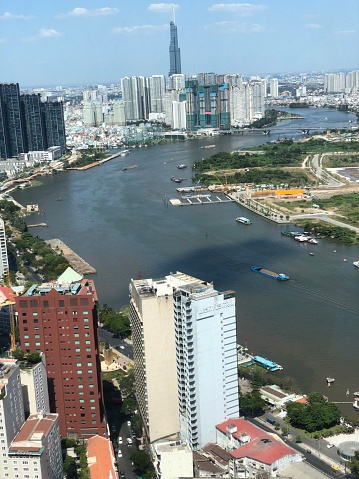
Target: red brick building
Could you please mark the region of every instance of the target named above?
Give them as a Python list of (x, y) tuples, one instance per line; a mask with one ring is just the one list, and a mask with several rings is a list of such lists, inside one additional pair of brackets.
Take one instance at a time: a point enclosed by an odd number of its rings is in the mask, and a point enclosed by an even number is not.
[(90, 437), (96, 434), (105, 435), (107, 430), (104, 415), (103, 394), (99, 356), (99, 344), (97, 328), (97, 296), (93, 280), (83, 279), (71, 269), (60, 276), (57, 281), (33, 286), (24, 294), (16, 298), (16, 307), (20, 336), (21, 349), (28, 353), (41, 352), (45, 353), (50, 401), (50, 410), (59, 414), (60, 431), (61, 437), (72, 436)]

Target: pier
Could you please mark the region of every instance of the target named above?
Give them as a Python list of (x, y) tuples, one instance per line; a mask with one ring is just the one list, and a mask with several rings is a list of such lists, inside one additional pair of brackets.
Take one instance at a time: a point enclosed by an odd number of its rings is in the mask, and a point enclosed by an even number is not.
[[(80, 171), (87, 170), (91, 168), (95, 167), (112, 160), (112, 159), (123, 156), (122, 152), (118, 152), (108, 157), (98, 161), (96, 161), (90, 164), (86, 165), (82, 167), (72, 167), (66, 169), (70, 170), (76, 170)], [(126, 152), (130, 150), (125, 150)]]
[(91, 266), (84, 260), (59, 239), (51, 239), (46, 241), (46, 243), (49, 244), (52, 249), (57, 253), (62, 253), (69, 262), (72, 268), (82, 275), (91, 274), (96, 273), (96, 269)]
[(48, 225), (44, 222), (40, 222), (42, 223), (32, 224), (26, 225), (29, 227), (48, 227)]
[(195, 195), (188, 197), (181, 197), (181, 199), (169, 199), (170, 203), (174, 206), (187, 206), (200, 205), (220, 203), (225, 203), (232, 202), (235, 200), (226, 196), (225, 199), (216, 196), (215, 199), (212, 199), (211, 194), (205, 194), (201, 195)]

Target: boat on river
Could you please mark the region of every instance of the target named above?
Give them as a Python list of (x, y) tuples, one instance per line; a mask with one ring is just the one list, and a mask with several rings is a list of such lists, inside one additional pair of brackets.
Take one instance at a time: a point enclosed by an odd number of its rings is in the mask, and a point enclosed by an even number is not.
[(183, 169), (187, 168), (187, 165), (185, 164), (181, 164), (177, 166), (177, 169)]
[(247, 218), (243, 217), (240, 217), (236, 218), (236, 221), (241, 223), (244, 224), (248, 225), (252, 224), (252, 221)]
[(359, 261), (354, 261), (353, 264), (355, 267), (359, 268)]
[(175, 182), (176, 183), (181, 183), (182, 181), (182, 179), (181, 178), (171, 177), (171, 181)]
[(261, 274), (280, 281), (285, 281), (290, 279), (289, 276), (282, 273), (276, 273), (258, 266), (251, 266), (251, 271)]
[(309, 238), (308, 241), (308, 243), (313, 244), (318, 244), (318, 241), (314, 238)]
[(329, 376), (329, 377), (326, 378), (326, 379), (328, 386), (329, 386), (336, 381), (335, 380), (335, 379)]
[(309, 241), (309, 237), (304, 235), (298, 235), (300, 236), (295, 236), (294, 239), (299, 242), (307, 242)]

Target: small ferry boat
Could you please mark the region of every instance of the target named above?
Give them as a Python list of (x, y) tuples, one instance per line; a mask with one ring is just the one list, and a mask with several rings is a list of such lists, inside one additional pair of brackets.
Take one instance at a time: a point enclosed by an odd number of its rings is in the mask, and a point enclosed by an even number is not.
[(353, 264), (355, 267), (359, 268), (359, 261), (354, 261)]
[(281, 281), (289, 280), (290, 279), (289, 276), (282, 273), (276, 273), (258, 266), (251, 266), (251, 271), (262, 274), (271, 278)]
[(313, 244), (318, 244), (318, 241), (314, 238), (309, 238), (308, 241), (308, 243)]
[(177, 166), (177, 169), (183, 169), (187, 168), (187, 165), (185, 164), (181, 164)]
[(120, 156), (124, 157), (125, 156), (129, 154), (130, 152), (130, 150), (122, 150), (124, 151), (120, 152)]
[(181, 183), (182, 181), (182, 179), (181, 178), (171, 177), (171, 180), (177, 183)]
[(295, 236), (294, 239), (299, 242), (308, 242), (309, 238), (307, 236), (303, 235), (298, 235), (300, 236)]
[(252, 221), (247, 218), (243, 217), (240, 217), (236, 218), (236, 221), (241, 223), (244, 224), (248, 225), (252, 224)]
[(329, 385), (335, 382), (335, 379), (330, 377), (327, 377), (326, 380), (328, 384)]

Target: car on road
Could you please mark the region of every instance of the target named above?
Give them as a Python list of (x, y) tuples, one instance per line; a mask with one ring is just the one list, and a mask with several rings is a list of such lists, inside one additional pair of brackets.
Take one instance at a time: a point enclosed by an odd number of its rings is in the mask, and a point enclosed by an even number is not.
[(131, 421), (128, 420), (127, 422), (127, 426), (130, 427), (131, 427)]
[(121, 446), (123, 443), (123, 438), (120, 436), (119, 435), (118, 442)]
[(307, 454), (311, 454), (311, 450), (307, 449), (306, 452)]
[(339, 470), (339, 466), (335, 465), (332, 465), (331, 467), (334, 471), (338, 471)]
[(328, 445), (327, 443), (327, 448), (331, 448), (335, 446), (334, 443), (329, 443)]
[(120, 344), (120, 349), (124, 350), (125, 348), (125, 346), (121, 345)]
[(133, 443), (132, 439), (129, 437), (126, 439), (126, 441), (128, 445), (132, 445)]
[(121, 458), (122, 458), (122, 453), (120, 449), (118, 452), (118, 457)]

